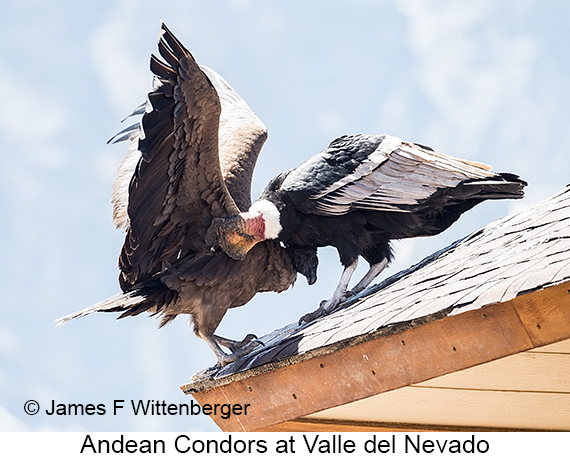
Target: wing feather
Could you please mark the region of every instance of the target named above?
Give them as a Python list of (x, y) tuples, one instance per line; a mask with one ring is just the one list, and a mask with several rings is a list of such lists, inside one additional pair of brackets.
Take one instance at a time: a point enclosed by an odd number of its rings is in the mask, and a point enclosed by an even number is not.
[(206, 74), (217, 91), (221, 105), (221, 111), (219, 131), (219, 155), (222, 174), (227, 188), (240, 210), (247, 211), (251, 205), (251, 185), (254, 168), (261, 149), (267, 137), (267, 130), (264, 124), (254, 113), (245, 101), (226, 80), (213, 70), (205, 66), (201, 66), (202, 71)]
[[(487, 165), (455, 158), (438, 153), (426, 147), (406, 142), (396, 137), (385, 135), (379, 143), (377, 149), (361, 160), (358, 166), (324, 188), (307, 196), (316, 203), (311, 213), (323, 215), (340, 215), (356, 210), (365, 210), (407, 212), (420, 211), (425, 203), (434, 195), (445, 189), (450, 189), (469, 181), (497, 177)], [(322, 153), (342, 155), (345, 151), (333, 151), (329, 149)], [(355, 142), (362, 141), (362, 136), (355, 136)]]
[[(133, 285), (162, 271), (184, 254), (208, 250), (203, 241), (212, 217), (226, 217), (239, 212), (224, 183), (219, 162), (218, 135), (221, 107), (216, 90), (191, 55), (163, 23), (157, 48), (163, 61), (153, 55), (150, 64), (155, 79), (141, 123), (142, 127), (134, 141), (136, 146), (122, 164), (114, 189), (115, 223), (128, 229), (119, 261), (121, 272), (120, 282), (123, 290), (129, 290)], [(132, 176), (128, 185), (128, 204), (125, 198), (126, 179)], [(130, 135), (136, 130), (129, 130), (121, 136)]]

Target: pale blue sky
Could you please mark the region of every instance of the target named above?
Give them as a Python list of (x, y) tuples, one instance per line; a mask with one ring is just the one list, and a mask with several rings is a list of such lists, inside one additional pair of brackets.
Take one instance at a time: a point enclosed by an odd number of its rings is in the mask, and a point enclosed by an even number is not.
[[(258, 193), (269, 179), (319, 151), (337, 136), (347, 133), (388, 133), (428, 145), (443, 153), (492, 164), (496, 170), (517, 173), (530, 183), (525, 201), (483, 203), (445, 233), (432, 239), (395, 243), (397, 260), (384, 278), (492, 221), (555, 193), (568, 183), (570, 100), (570, 3), (563, 1), (514, 0), (452, 1), (387, 0), (303, 1), (234, 0), (230, 1), (58, 1), (0, 2), (0, 207), (1, 211), (0, 430), (178, 431), (217, 430), (207, 417), (137, 417), (132, 414), (76, 417), (28, 416), (22, 411), (25, 400), (34, 399), (47, 408), (49, 403), (112, 403), (113, 399), (153, 399), (176, 403), (188, 401), (177, 388), (195, 372), (216, 362), (209, 348), (192, 334), (184, 316), (159, 331), (157, 320), (143, 316), (117, 321), (113, 315), (94, 315), (58, 328), (53, 320), (117, 293), (117, 257), (124, 236), (111, 223), (110, 187), (117, 167), (125, 153), (125, 145), (106, 146), (106, 141), (122, 127), (118, 121), (144, 100), (152, 82), (147, 62), (155, 47), (161, 17), (201, 63), (214, 68), (236, 88), (270, 129), (255, 177), (254, 193)], [(218, 333), (239, 339), (248, 332), (264, 334), (296, 320), (330, 295), (342, 270), (334, 250), (322, 250), (318, 284), (309, 288), (301, 277), (293, 290), (280, 294), (260, 294), (246, 307), (228, 312)]]

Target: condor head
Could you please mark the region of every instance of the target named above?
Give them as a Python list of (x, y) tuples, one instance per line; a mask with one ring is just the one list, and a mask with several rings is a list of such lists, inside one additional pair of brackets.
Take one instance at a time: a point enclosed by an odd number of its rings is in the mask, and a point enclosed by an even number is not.
[(281, 231), (281, 226), (279, 220), (279, 213), (274, 204), (264, 200), (254, 203), (248, 212), (229, 217), (224, 219), (218, 218), (213, 219), (206, 235), (206, 244), (214, 251), (221, 250), (230, 257), (235, 260), (244, 260), (248, 252), (259, 242), (268, 239), (276, 239)]

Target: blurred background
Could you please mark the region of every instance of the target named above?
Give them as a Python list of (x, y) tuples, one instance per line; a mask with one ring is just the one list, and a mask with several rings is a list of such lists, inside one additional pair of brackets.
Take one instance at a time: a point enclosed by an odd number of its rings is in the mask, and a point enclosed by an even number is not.
[[(116, 321), (113, 314), (97, 314), (57, 328), (53, 319), (91, 305), (119, 291), (117, 257), (124, 237), (111, 222), (110, 192), (115, 172), (125, 154), (126, 144), (106, 146), (106, 141), (124, 127), (119, 121), (143, 101), (151, 86), (149, 55), (156, 52), (156, 40), (161, 17), (201, 63), (210, 66), (226, 78), (266, 124), (270, 133), (255, 172), (254, 197), (273, 176), (294, 166), (326, 147), (332, 139), (346, 133), (387, 133), (430, 146), (443, 153), (492, 164), (495, 170), (516, 173), (529, 182), (526, 199), (514, 202), (486, 202), (464, 216), (450, 230), (435, 238), (395, 242), (396, 260), (381, 280), (495, 220), (554, 194), (569, 183), (570, 105), (570, 3), (565, 1), (511, 0), (452, 1), (434, 0), (307, 0), (115, 1), (0, 0), (0, 269), (0, 431), (217, 431), (208, 417), (136, 416), (127, 410), (114, 417), (111, 410), (113, 399), (190, 402), (178, 388), (196, 372), (214, 364), (216, 359), (206, 344), (194, 336), (184, 316), (158, 331), (158, 320), (144, 316)], [(335, 250), (320, 250), (319, 283), (309, 288), (302, 276), (292, 290), (279, 294), (259, 294), (247, 306), (229, 311), (217, 333), (237, 340), (250, 332), (262, 335), (295, 321), (331, 295), (342, 269)], [(48, 416), (43, 412), (52, 403), (107, 404), (106, 416)], [(24, 402), (36, 399), (43, 411), (33, 417), (23, 413)]]

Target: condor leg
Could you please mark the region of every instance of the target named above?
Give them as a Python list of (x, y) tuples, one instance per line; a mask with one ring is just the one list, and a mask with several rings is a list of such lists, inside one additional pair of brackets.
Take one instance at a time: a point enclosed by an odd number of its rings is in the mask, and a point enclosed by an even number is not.
[(331, 298), (327, 300), (323, 300), (317, 310), (311, 313), (304, 315), (299, 321), (300, 325), (304, 322), (310, 322), (323, 315), (328, 314), (333, 311), (351, 295), (351, 293), (347, 291), (348, 285), (353, 274), (356, 269), (358, 262), (357, 258), (353, 263), (345, 268), (342, 274), (339, 282)]
[(375, 264), (370, 265), (369, 271), (365, 275), (359, 282), (350, 292), (351, 295), (355, 295), (361, 292), (368, 287), (375, 278), (385, 269), (388, 264), (388, 259), (384, 259), (380, 262)]

